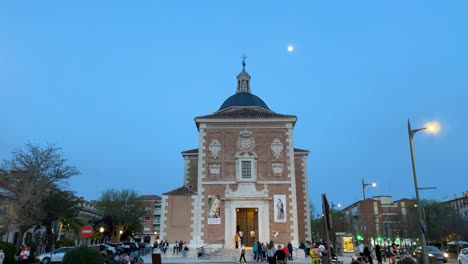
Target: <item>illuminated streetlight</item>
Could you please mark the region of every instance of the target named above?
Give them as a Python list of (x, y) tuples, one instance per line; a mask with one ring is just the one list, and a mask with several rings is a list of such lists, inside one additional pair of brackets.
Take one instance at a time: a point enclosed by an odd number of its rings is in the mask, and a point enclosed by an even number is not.
[[(374, 187), (378, 186), (376, 182), (369, 183), (365, 183), (363, 177), (362, 179), (362, 185), (364, 204), (364, 210), (361, 211), (365, 214), (364, 215), (363, 220), (364, 224), (361, 224), (362, 230), (362, 235), (365, 243), (366, 241), (366, 237), (367, 237), (365, 233), (367, 232), (367, 204), (365, 192), (365, 188), (368, 186)], [(366, 227), (366, 230), (364, 230), (365, 228), (363, 227)]]
[(101, 239), (101, 243), (103, 243), (103, 233), (105, 229), (103, 228), (105, 227), (100, 227), (99, 231), (100, 233)]
[(416, 205), (418, 213), (418, 219), (421, 225), (421, 248), (422, 264), (429, 264), (429, 261), (425, 236), (426, 228), (424, 221), (423, 222), (422, 212), (419, 195), (419, 190), (416, 172), (413, 144), (413, 138), (414, 134), (421, 130), (425, 130), (430, 133), (436, 133), (441, 129), (437, 123), (432, 123), (426, 124), (426, 126), (422, 128), (411, 130), (410, 120), (408, 118), (408, 131), (410, 148), (412, 164), (413, 176), (414, 183), (416, 196)]
[(336, 207), (340, 208), (341, 207), (341, 203), (335, 204), (332, 202), (331, 204), (332, 210), (335, 206)]

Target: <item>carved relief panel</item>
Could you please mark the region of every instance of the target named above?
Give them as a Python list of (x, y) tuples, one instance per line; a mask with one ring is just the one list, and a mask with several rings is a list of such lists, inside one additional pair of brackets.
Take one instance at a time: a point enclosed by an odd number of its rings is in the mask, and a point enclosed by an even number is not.
[(217, 139), (213, 139), (209, 145), (209, 150), (211, 154), (211, 156), (215, 159), (217, 159), (219, 157), (221, 150), (222, 149), (221, 144)]

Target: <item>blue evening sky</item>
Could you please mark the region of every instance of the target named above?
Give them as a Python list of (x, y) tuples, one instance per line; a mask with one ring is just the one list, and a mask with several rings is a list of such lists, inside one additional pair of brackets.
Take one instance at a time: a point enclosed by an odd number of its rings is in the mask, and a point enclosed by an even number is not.
[[(361, 178), (379, 183), (377, 188), (367, 188), (367, 196), (392, 195), (395, 199), (415, 197), (407, 132), (408, 117), (416, 129), (433, 120), (440, 121), (441, 129), (438, 135), (416, 134), (414, 140), (417, 170), (421, 187), (437, 186), (436, 190), (421, 191), (421, 198), (444, 200), (468, 190), (467, 120), (468, 114), (468, 2), (464, 0), (439, 1), (383, 1), (68, 1), (1, 1), (0, 7), (0, 160), (11, 158), (11, 151), (29, 142), (44, 145), (48, 142), (61, 147), (69, 163), (78, 167), (82, 174), (70, 180), (70, 189), (89, 200), (97, 199), (106, 188), (131, 188), (142, 194), (161, 194), (182, 185), (183, 165), (182, 151), (198, 147), (198, 134), (193, 117), (216, 112), (225, 99), (235, 93), (236, 77), (241, 70), (241, 55), (248, 56), (246, 69), (252, 77), (252, 92), (263, 99), (274, 112), (298, 115), (294, 138), (295, 147), (311, 150), (308, 161), (310, 198), (316, 207), (320, 208), (320, 194), (326, 193), (329, 200), (347, 206), (362, 198)], [(287, 52), (287, 45), (294, 45), (295, 51)]]

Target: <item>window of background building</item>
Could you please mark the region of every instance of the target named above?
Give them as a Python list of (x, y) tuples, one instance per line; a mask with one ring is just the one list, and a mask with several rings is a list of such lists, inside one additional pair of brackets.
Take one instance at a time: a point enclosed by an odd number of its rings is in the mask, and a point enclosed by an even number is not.
[(146, 221), (150, 221), (151, 219), (151, 217), (149, 216), (145, 216), (144, 219)]

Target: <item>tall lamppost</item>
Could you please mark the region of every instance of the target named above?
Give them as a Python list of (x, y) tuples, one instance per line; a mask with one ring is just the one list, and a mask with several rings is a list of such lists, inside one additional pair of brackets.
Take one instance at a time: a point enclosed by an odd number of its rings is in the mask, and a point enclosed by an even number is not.
[(439, 125), (436, 123), (431, 123), (422, 128), (416, 129), (411, 129), (410, 121), (408, 118), (408, 131), (410, 148), (412, 164), (413, 176), (416, 196), (416, 200), (418, 216), (418, 220), (421, 225), (421, 246), (422, 264), (429, 264), (429, 260), (427, 252), (426, 240), (425, 235), (426, 230), (425, 223), (422, 216), (422, 208), (420, 202), (419, 194), (419, 190), (416, 172), (413, 145), (413, 138), (414, 134), (421, 130), (425, 130), (432, 133), (437, 133), (439, 129)]
[(365, 242), (367, 242), (366, 235), (365, 233), (367, 233), (367, 204), (365, 192), (365, 188), (368, 186), (376, 187), (377, 186), (376, 182), (369, 183), (365, 183), (363, 177), (362, 180), (362, 186), (363, 196), (364, 206), (364, 210), (362, 210), (363, 214), (364, 214), (363, 221), (364, 224), (361, 223), (362, 229), (362, 233), (364, 241)]

